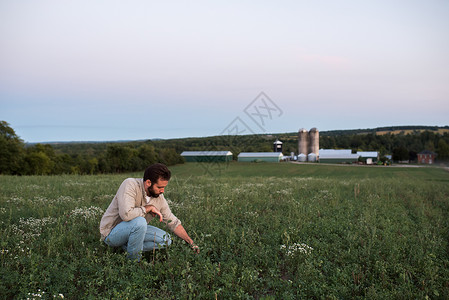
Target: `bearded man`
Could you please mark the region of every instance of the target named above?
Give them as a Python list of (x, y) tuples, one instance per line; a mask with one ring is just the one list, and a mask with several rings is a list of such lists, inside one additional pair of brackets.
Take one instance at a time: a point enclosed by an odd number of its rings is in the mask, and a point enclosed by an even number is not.
[(124, 180), (120, 186), (115, 196), (101, 219), (100, 226), (101, 239), (109, 246), (114, 247), (121, 247), (126, 250), (130, 259), (140, 261), (143, 252), (163, 248), (169, 246), (172, 242), (170, 235), (163, 230), (154, 226), (148, 225), (152, 218), (157, 217), (160, 222), (164, 222), (167, 226), (174, 234), (188, 243), (196, 253), (199, 253), (199, 248), (194, 243), (185, 230), (180, 221), (171, 211), (163, 194), (172, 174), (164, 164), (157, 163), (150, 166), (145, 170), (143, 178), (129, 178)]

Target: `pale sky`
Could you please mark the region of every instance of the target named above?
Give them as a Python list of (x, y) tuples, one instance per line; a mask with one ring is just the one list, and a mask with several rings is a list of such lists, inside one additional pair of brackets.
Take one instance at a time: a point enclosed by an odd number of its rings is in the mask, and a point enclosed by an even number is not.
[(308, 1), (166, 1), (134, 0), (122, 1), (0, 0), (0, 119), (7, 122), (25, 142), (68, 141), (98, 141), (211, 136), (230, 132), (237, 126), (240, 133), (272, 133), (297, 132), (300, 128), (326, 130), (368, 128), (403, 125), (449, 125), (449, 0)]

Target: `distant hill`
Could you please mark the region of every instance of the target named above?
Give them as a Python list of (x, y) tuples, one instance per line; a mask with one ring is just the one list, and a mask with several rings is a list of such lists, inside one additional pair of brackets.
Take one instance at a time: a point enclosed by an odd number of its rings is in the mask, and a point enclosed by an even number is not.
[[(389, 133), (393, 135), (403, 134), (403, 135), (416, 133), (416, 134), (427, 131), (439, 134), (449, 133), (449, 126), (420, 126), (417, 125), (413, 126), (392, 126), (363, 129), (352, 129), (338, 130), (320, 131), (320, 136), (337, 136), (361, 134), (365, 134), (376, 133), (376, 135), (383, 135)], [(206, 137), (198, 137), (176, 138), (168, 139), (156, 138), (145, 140), (127, 140), (105, 141), (70, 141), (60, 142), (56, 141), (50, 142), (42, 142), (39, 144), (49, 144), (57, 148), (60, 144), (64, 149), (64, 145), (71, 144), (106, 144), (117, 143), (130, 144), (151, 142), (159, 142), (163, 143), (166, 141), (181, 141), (194, 140), (196, 141), (204, 139), (216, 138), (218, 136), (208, 136)], [(264, 139), (279, 138), (292, 138), (297, 136), (298, 132), (288, 132), (284, 133), (256, 134), (256, 135)], [(34, 145), (39, 143), (25, 143), (28, 145)]]
[(391, 134), (407, 134), (420, 133), (426, 131), (428, 131), (440, 134), (449, 133), (449, 126), (440, 127), (438, 126), (389, 126), (387, 127), (381, 127), (370, 129), (357, 129), (341, 130), (321, 131), (319, 135), (329, 136), (350, 135), (359, 134), (363, 134), (376, 133), (376, 135), (381, 135), (390, 133)]
[[(327, 131), (320, 131), (320, 136), (340, 136), (375, 133), (377, 135), (383, 135), (388, 134), (397, 135), (418, 134), (426, 131), (435, 133), (436, 134), (440, 134), (449, 133), (449, 126), (445, 126), (441, 127), (437, 126), (392, 126), (362, 129), (331, 130)], [(151, 142), (159, 143), (196, 142), (203, 141), (203, 143), (198, 143), (203, 145), (206, 140), (219, 138), (219, 136), (209, 136), (205, 137), (198, 137), (176, 138), (167, 139), (159, 138), (144, 140), (128, 140), (106, 141), (84, 141), (62, 142), (43, 142), (39, 144), (49, 144), (56, 148), (65, 148), (65, 146), (76, 144), (80, 146), (84, 145), (120, 143), (125, 144), (141, 144)], [(284, 133), (255, 134), (262, 139), (267, 140), (279, 138), (280, 139), (296, 139), (298, 132), (288, 132)], [(39, 143), (27, 143), (27, 145), (34, 145)]]

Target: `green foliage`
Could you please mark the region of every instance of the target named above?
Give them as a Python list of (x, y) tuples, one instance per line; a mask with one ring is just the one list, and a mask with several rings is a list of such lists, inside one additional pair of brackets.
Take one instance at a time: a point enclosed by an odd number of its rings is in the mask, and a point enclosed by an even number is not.
[(24, 169), (24, 173), (27, 174), (31, 174), (46, 175), (51, 174), (54, 163), (51, 160), (44, 152), (32, 152), (26, 155), (24, 159), (24, 161), (26, 165)]
[(449, 146), (447, 142), (443, 139), (440, 139), (438, 143), (438, 148), (437, 150), (438, 154), (438, 158), (439, 160), (448, 161), (449, 159)]
[(449, 228), (449, 173), (441, 168), (368, 168), (362, 167), (284, 164), (224, 164), (221, 176), (204, 176), (204, 165), (191, 163), (171, 167), (173, 177), (165, 191), (172, 210), (180, 219), (201, 250), (197, 256), (177, 237), (168, 249), (145, 253), (142, 263), (129, 262), (121, 250), (109, 248), (99, 241), (98, 225), (103, 211), (107, 208), (121, 182), (127, 177), (140, 177), (141, 173), (114, 175), (79, 176), (75, 175), (51, 176), (0, 176), (0, 295), (7, 299), (45, 298), (90, 299), (304, 299), (351, 299), (355, 298), (402, 299), (447, 299), (449, 295), (449, 260), (447, 235)]
[(409, 159), (409, 153), (406, 147), (402, 146), (393, 149), (393, 153), (392, 157), (394, 161), (404, 161)]
[(60, 147), (48, 144), (36, 144), (26, 147), (22, 140), (17, 137), (13, 129), (5, 121), (0, 121), (0, 174), (27, 175), (83, 174), (114, 173), (141, 171), (151, 164), (158, 162), (162, 162), (168, 165), (180, 164), (184, 162), (183, 158), (172, 148), (162, 147), (157, 149), (152, 145), (132, 142), (126, 143), (91, 143), (87, 144), (79, 143), (64, 144)]
[(19, 139), (14, 130), (10, 127), (8, 123), (4, 121), (0, 121), (0, 174), (18, 174), (21, 167), (21, 163), (24, 153), (24, 146), (23, 141)]

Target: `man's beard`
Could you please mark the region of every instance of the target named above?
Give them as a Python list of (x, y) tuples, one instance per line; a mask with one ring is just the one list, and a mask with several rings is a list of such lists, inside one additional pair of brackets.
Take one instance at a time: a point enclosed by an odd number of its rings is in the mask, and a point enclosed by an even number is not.
[(149, 196), (155, 198), (159, 197), (160, 194), (156, 194), (153, 190), (152, 188), (153, 184), (151, 184), (151, 185), (147, 190)]

